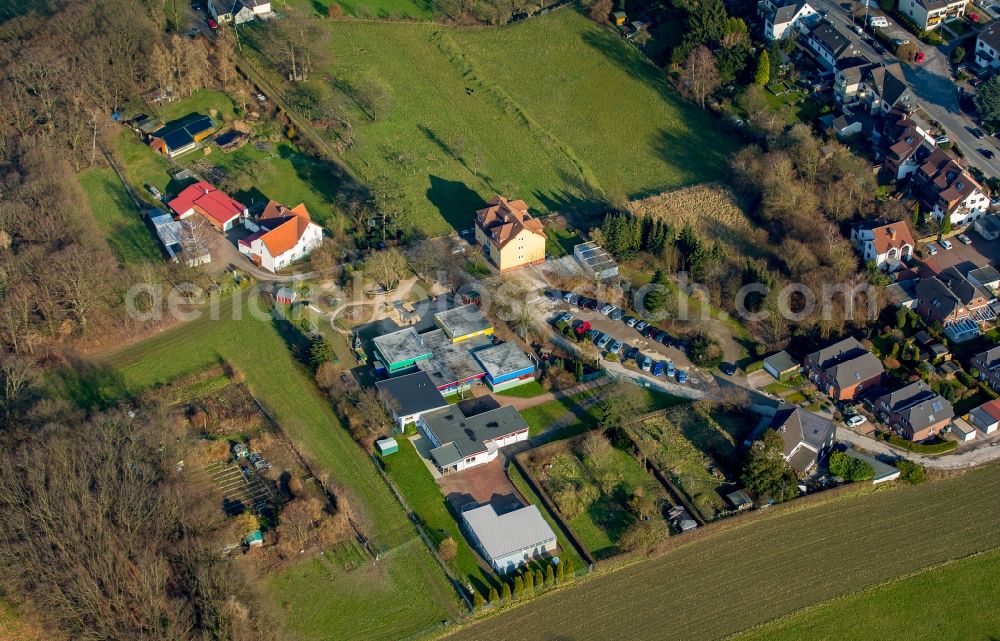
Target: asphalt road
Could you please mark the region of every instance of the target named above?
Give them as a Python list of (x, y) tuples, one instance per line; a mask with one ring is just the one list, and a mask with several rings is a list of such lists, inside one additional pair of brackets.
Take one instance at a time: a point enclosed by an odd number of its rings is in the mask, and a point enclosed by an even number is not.
[[(930, 118), (939, 122), (949, 137), (961, 151), (968, 164), (978, 167), (989, 177), (1000, 177), (1000, 149), (995, 138), (987, 137), (978, 140), (971, 132), (979, 127), (977, 123), (960, 109), (958, 97), (958, 88), (951, 75), (948, 57), (952, 48), (958, 44), (957, 40), (939, 48), (920, 43), (915, 36), (893, 20), (890, 16), (885, 16), (890, 24), (886, 31), (914, 41), (925, 55), (924, 62), (918, 65), (902, 65), (904, 75), (916, 97), (920, 107)], [(856, 2), (839, 2), (832, 0), (813, 0), (813, 4), (818, 10), (827, 12), (827, 18), (852, 39), (861, 49), (869, 59), (890, 64), (898, 60), (888, 52), (879, 54), (859, 36), (853, 29), (861, 23), (852, 19), (850, 10), (860, 5)], [(992, 160), (986, 158), (978, 151), (983, 148), (992, 150), (997, 156)]]

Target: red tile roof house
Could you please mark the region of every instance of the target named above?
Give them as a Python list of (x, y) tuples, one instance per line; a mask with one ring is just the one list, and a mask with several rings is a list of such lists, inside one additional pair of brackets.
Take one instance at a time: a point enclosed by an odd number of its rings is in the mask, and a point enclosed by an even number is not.
[(880, 360), (860, 344), (856, 339), (849, 337), (806, 356), (803, 365), (811, 381), (821, 390), (837, 401), (856, 399), (863, 391), (880, 383), (885, 369)]
[(546, 235), (542, 223), (528, 212), (528, 205), (522, 200), (509, 200), (502, 196), (497, 196), (489, 201), (489, 206), (476, 212), (475, 223), (475, 239), (482, 247), (485, 255), (502, 273), (530, 265), (544, 264)]
[(915, 243), (906, 221), (890, 222), (883, 220), (873, 220), (860, 223), (852, 227), (851, 238), (866, 263), (873, 263), (878, 267), (887, 271), (892, 272), (905, 267), (904, 263), (912, 257)]
[(323, 235), (322, 228), (313, 222), (304, 204), (300, 204), (290, 209), (274, 201), (270, 201), (256, 222), (247, 220), (246, 225), (248, 229), (256, 229), (254, 234), (238, 241), (239, 252), (250, 257), (256, 265), (275, 273), (295, 261), (305, 257), (322, 243)]
[(177, 219), (183, 219), (195, 213), (202, 214), (213, 226), (222, 231), (228, 231), (240, 224), (241, 219), (246, 217), (249, 213), (245, 206), (206, 182), (198, 182), (187, 187), (173, 200), (169, 201), (168, 205), (175, 213)]
[(941, 149), (936, 149), (912, 175), (916, 189), (935, 218), (940, 222), (947, 215), (954, 226), (970, 224), (984, 215), (989, 205), (989, 200), (980, 184), (955, 160)]
[(898, 435), (913, 441), (922, 441), (937, 434), (952, 421), (955, 415), (951, 404), (935, 392), (924, 381), (917, 381), (902, 388), (884, 395), (877, 400), (876, 407), (882, 420), (894, 430)]

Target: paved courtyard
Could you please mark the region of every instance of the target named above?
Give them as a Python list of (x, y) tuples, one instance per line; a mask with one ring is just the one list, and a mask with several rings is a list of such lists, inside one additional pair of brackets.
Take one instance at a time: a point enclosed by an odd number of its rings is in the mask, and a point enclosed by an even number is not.
[(487, 464), (463, 471), (441, 476), (437, 480), (442, 492), (454, 508), (459, 512), (465, 506), (473, 503), (480, 504), (491, 503), (499, 514), (522, 506), (514, 487), (507, 477), (503, 467), (503, 457), (499, 457)]

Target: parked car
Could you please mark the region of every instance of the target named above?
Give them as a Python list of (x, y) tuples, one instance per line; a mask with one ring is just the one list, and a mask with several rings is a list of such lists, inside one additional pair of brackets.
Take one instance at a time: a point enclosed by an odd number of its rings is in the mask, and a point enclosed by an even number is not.
[(576, 304), (578, 308), (582, 309), (586, 308), (589, 301), (590, 300), (586, 298), (581, 296), (577, 298)]
[(162, 195), (160, 191), (154, 186), (146, 184), (146, 189), (158, 200), (162, 200)]
[(945, 250), (949, 250), (953, 247), (952, 243), (948, 240), (943, 238), (940, 242), (940, 244)]
[(585, 333), (592, 331), (592, 325), (587, 321), (582, 321), (575, 329), (577, 336), (581, 336)]
[(854, 414), (856, 415), (851, 416), (846, 420), (846, 424), (851, 427), (856, 427), (864, 424), (867, 420), (865, 416), (858, 414)]
[(636, 330), (641, 332), (642, 331), (650, 325), (645, 321), (639, 321), (633, 326)]
[(723, 363), (719, 366), (722, 373), (728, 376), (732, 376), (736, 374), (737, 368), (734, 364), (728, 363)]
[(593, 328), (587, 331), (588, 336), (591, 340), (596, 342), (596, 340), (600, 337), (602, 333), (597, 328)]
[(932, 242), (925, 243), (925, 248), (929, 255), (933, 256), (938, 253), (936, 245)]
[(212, 18), (208, 18), (207, 23), (210, 28), (210, 29), (214, 30), (218, 29), (218, 25), (216, 21)]
[(659, 342), (666, 346), (670, 346), (674, 340), (674, 338), (668, 334), (664, 332), (665, 336), (661, 339), (660, 338)]
[(662, 376), (664, 369), (664, 365), (662, 361), (657, 361), (653, 366), (651, 371), (652, 375), (657, 376)]
[(667, 361), (666, 370), (666, 377), (674, 377), (676, 373), (676, 369), (674, 363), (671, 361)]
[(558, 317), (556, 321), (556, 324), (564, 322), (568, 323), (572, 320), (573, 316), (569, 312), (565, 312)]
[(604, 315), (609, 315), (615, 308), (612, 304), (604, 304), (600, 309), (600, 313)]
[(598, 301), (593, 299), (589, 299), (586, 306), (590, 310), (594, 311), (598, 310), (601, 305), (600, 301)]
[(622, 319), (624, 315), (624, 310), (618, 307), (616, 307), (608, 314), (609, 318), (614, 321), (617, 321)]
[(644, 337), (650, 338), (660, 331), (656, 326), (649, 325), (641, 332)]
[(876, 53), (881, 55), (881, 54), (885, 53), (885, 49), (876, 40), (871, 46)]
[(603, 333), (597, 341), (596, 344), (598, 348), (602, 349), (606, 348), (611, 340), (611, 336), (609, 334)]
[(869, 26), (876, 28), (887, 28), (889, 25), (888, 20), (883, 16), (873, 16), (875, 15), (869, 17)]
[(981, 129), (977, 128), (976, 128), (971, 131), (971, 132), (974, 137), (978, 139), (982, 139), (984, 137), (984, 133)]
[(677, 370), (676, 377), (678, 383), (683, 384), (687, 382), (688, 378), (686, 370), (680, 369), (682, 370)]
[(564, 302), (575, 305), (579, 300), (579, 295), (568, 291), (563, 294), (563, 298)]
[(920, 51), (918, 51), (915, 56), (914, 62), (917, 64), (921, 64), (925, 60), (925, 56), (924, 52)]
[(652, 364), (652, 360), (649, 356), (645, 356), (640, 366), (641, 370), (646, 372), (650, 371)]
[(967, 235), (963, 233), (964, 234), (959, 234), (957, 237), (959, 241), (966, 245), (970, 245), (971, 244), (971, 240)]
[(656, 342), (663, 343), (664, 339), (669, 337), (668, 333), (661, 330), (656, 333), (653, 338)]
[(624, 344), (619, 340), (615, 340), (611, 345), (608, 352), (615, 354), (619, 354)]
[(995, 153), (991, 150), (983, 148), (979, 149), (979, 153), (988, 159), (992, 159), (995, 157)]
[(625, 324), (629, 327), (634, 327), (639, 321), (639, 320), (635, 318), (630, 316), (626, 316), (623, 320)]
[(936, 138), (934, 142), (938, 145), (941, 145), (949, 143), (950, 141), (949, 137), (947, 135), (943, 135)]
[(625, 360), (635, 360), (639, 353), (638, 347), (632, 346), (626, 353), (624, 357)]
[(899, 38), (895, 38), (893, 41), (894, 46), (898, 48), (899, 47), (906, 44), (909, 44), (909, 39)]

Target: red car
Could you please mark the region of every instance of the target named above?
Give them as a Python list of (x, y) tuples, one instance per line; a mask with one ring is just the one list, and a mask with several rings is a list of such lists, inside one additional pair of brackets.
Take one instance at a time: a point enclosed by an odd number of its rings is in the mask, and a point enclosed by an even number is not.
[(977, 23), (979, 22), (979, 18), (978, 14), (974, 13), (970, 13), (966, 15), (971, 21)]
[(587, 321), (583, 321), (580, 325), (576, 327), (575, 331), (577, 336), (581, 336), (592, 329), (591, 323)]
[(920, 51), (919, 50), (916, 54), (915, 59), (915, 63), (919, 64), (923, 62), (925, 58), (925, 56), (924, 52)]
[(207, 21), (208, 26), (212, 29), (215, 30), (219, 27), (217, 23), (214, 19), (210, 18)]

